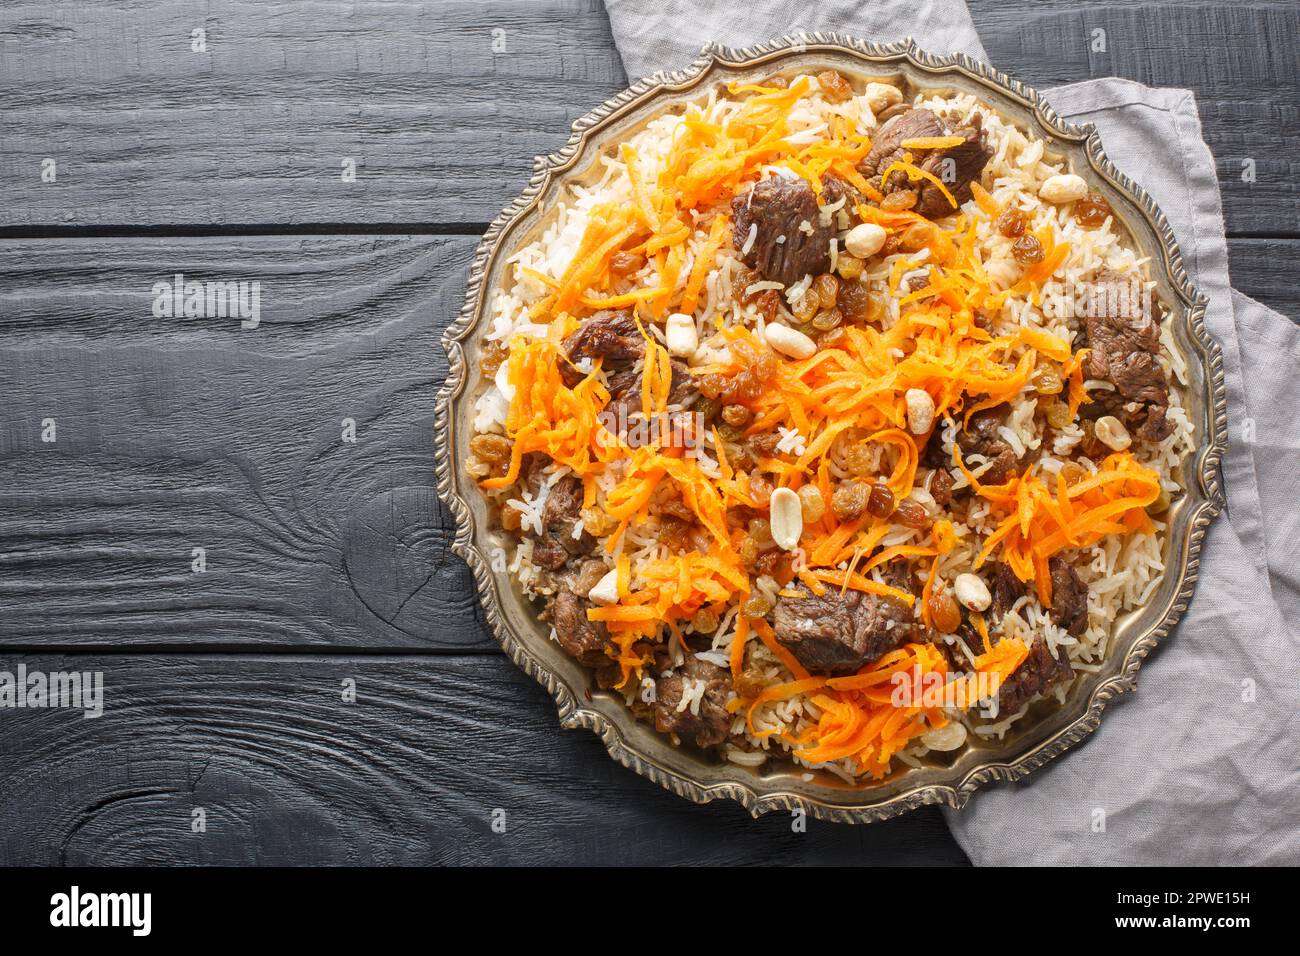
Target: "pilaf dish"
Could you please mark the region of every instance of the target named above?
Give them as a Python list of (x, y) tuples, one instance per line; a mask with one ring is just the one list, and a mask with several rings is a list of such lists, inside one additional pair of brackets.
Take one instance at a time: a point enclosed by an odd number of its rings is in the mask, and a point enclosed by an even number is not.
[(716, 87), (698, 101), (663, 114), (599, 158), (598, 181), (572, 185), (536, 238), (510, 255), (505, 283), (490, 302), (468, 465), (510, 546), (504, 560), (562, 648), (662, 733), (746, 767), (782, 760), (859, 781), (1003, 734), (1043, 699), (1062, 703), (1079, 673), (1098, 670), (1110, 649), (1116, 617), (1147, 602), (1160, 582), (1177, 464), (1192, 450), (1192, 428), (1178, 391), (1186, 379), (1145, 262), (1103, 197), (1029, 135), (970, 94), (915, 92), (826, 71)]

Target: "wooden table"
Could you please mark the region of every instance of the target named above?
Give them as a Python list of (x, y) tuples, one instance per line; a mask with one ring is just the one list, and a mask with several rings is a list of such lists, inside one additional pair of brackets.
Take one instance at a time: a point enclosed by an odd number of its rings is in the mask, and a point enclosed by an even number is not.
[[(937, 810), (858, 829), (813, 822), (800, 834), (779, 814), (755, 822), (736, 806), (693, 807), (612, 763), (591, 734), (559, 732), (552, 702), (504, 659), (486, 632), (466, 568), (447, 551), (449, 517), (434, 493), (431, 444), (434, 396), (446, 366), (437, 339), (458, 304), (476, 236), (526, 180), (531, 157), (560, 145), (571, 120), (626, 85), (602, 6), (594, 0), (265, 4), (259, 0), (108, 4), (10, 0), (0, 14), (0, 670), (102, 671), (106, 712), (95, 720), (64, 710), (0, 710), (0, 863), (963, 863)], [(993, 63), (1040, 87), (1111, 74), (1195, 89), (1220, 170), (1235, 286), (1295, 317), (1300, 274), (1296, 3), (1067, 3), (1060, 0), (975, 0), (973, 12)], [(260, 282), (259, 326), (155, 314), (156, 283), (186, 279)], [(1108, 54), (1089, 53), (1091, 30), (1107, 30)], [(1244, 160), (1254, 160), (1255, 182), (1241, 180)]]

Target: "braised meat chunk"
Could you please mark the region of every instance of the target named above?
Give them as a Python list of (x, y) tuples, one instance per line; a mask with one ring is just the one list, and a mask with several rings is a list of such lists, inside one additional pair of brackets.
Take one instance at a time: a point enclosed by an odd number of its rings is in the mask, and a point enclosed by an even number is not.
[[(595, 545), (595, 539), (584, 530), (575, 537), (581, 515), (584, 492), (581, 480), (572, 475), (565, 475), (552, 484), (542, 511), (542, 529), (540, 534), (533, 533), (534, 545), (531, 559), (535, 565), (549, 571), (558, 570), (566, 564), (571, 556), (589, 553)], [(539, 495), (547, 478), (542, 472), (546, 463), (544, 458), (534, 457), (525, 475), (525, 485), (533, 496)]]
[(732, 717), (724, 708), (733, 691), (730, 674), (722, 668), (691, 655), (677, 671), (656, 680), (654, 714), (656, 729), (662, 732), (671, 732), (694, 741), (698, 746), (707, 747), (721, 743), (729, 734)]
[[(858, 168), (870, 180), (877, 180), (891, 164), (902, 159), (906, 152), (912, 152), (914, 165), (939, 179), (959, 206), (972, 198), (971, 184), (978, 179), (994, 152), (986, 143), (980, 114), (975, 114), (969, 125), (947, 130), (938, 116), (926, 109), (910, 109), (893, 116), (877, 130), (872, 147)], [(927, 180), (913, 185), (902, 172), (895, 172), (878, 186), (884, 194), (904, 188), (919, 189), (915, 211), (926, 218), (935, 219), (956, 213), (956, 208), (939, 187)], [(940, 149), (908, 149), (902, 145), (906, 140), (955, 135), (963, 140), (960, 144)]]
[(1160, 348), (1158, 320), (1145, 305), (1148, 300), (1141, 294), (1140, 285), (1109, 271), (1103, 271), (1096, 279), (1094, 292), (1085, 315), (1087, 345), (1091, 349), (1086, 370), (1090, 376), (1112, 382), (1123, 399), (1140, 405), (1139, 410), (1126, 416), (1142, 438), (1158, 441), (1172, 433), (1172, 424), (1165, 419), (1169, 401), (1167, 376), (1157, 357)]
[(1008, 564), (998, 561), (992, 565), (990, 577), (990, 588), (992, 596), (990, 615), (995, 622), (1000, 620), (1025, 593), (1025, 587)]
[[(569, 361), (562, 366), (561, 372), (566, 384), (573, 387), (584, 375), (576, 366), (583, 360), (601, 361), (611, 395), (609, 409), (617, 413), (621, 408), (626, 417), (640, 411), (642, 375), (635, 365), (645, 354), (645, 341), (631, 312), (622, 310), (603, 310), (593, 314), (563, 341), (562, 349)], [(673, 404), (687, 404), (697, 391), (686, 363), (672, 358), (672, 380), (669, 402)]]
[(561, 370), (566, 383), (570, 388), (585, 376), (573, 366), (584, 360), (601, 360), (606, 371), (623, 364), (633, 363), (644, 354), (645, 344), (632, 313), (624, 310), (603, 310), (593, 314), (563, 341), (562, 349), (571, 364), (564, 365)]
[(820, 596), (809, 593), (800, 598), (782, 597), (775, 604), (773, 624), (776, 637), (809, 672), (819, 674), (851, 673), (910, 640), (915, 629), (910, 609), (898, 599), (850, 590), (841, 595), (832, 589)]
[(589, 666), (598, 666), (609, 663), (610, 658), (605, 652), (610, 645), (608, 632), (604, 623), (588, 621), (586, 612), (592, 605), (569, 588), (563, 588), (552, 598), (542, 616), (550, 621), (555, 630), (557, 641), (566, 652), (580, 662)]
[[(809, 274), (816, 275), (828, 272), (830, 267), (830, 241), (835, 235), (833, 224), (822, 224), (817, 196), (806, 180), (774, 176), (759, 182), (733, 200), (734, 224), (733, 241), (737, 249), (749, 249), (743, 256), (744, 262), (767, 280), (793, 285)], [(755, 235), (750, 243), (751, 229)]]
[(1087, 629), (1088, 615), (1088, 587), (1064, 558), (1057, 556), (1049, 560), (1049, 570), (1052, 587), (1052, 605), (1049, 612), (1055, 623), (1074, 636), (1082, 634)]
[(1003, 404), (973, 414), (965, 428), (957, 433), (957, 443), (964, 454), (978, 454), (993, 462), (991, 466), (978, 477), (981, 484), (994, 485), (1005, 483), (1019, 467), (1019, 459), (1007, 442), (999, 436), (999, 430), (1002, 426), (1008, 410)]
[(1003, 717), (1016, 713), (1031, 699), (1047, 691), (1057, 684), (1072, 678), (1074, 673), (1064, 649), (1059, 647), (1056, 656), (1051, 653), (1044, 638), (1038, 636), (1031, 646), (1027, 658), (1002, 684), (999, 693), (999, 715)]

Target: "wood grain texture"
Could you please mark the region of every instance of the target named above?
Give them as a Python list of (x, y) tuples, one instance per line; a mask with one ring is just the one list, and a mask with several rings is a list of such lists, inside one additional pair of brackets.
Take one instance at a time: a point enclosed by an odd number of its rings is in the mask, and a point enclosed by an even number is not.
[[(755, 822), (736, 804), (696, 807), (612, 762), (594, 736), (584, 731), (560, 732), (552, 701), (503, 657), (431, 657), (61, 656), (3, 656), (0, 669), (101, 671), (104, 690), (104, 715), (94, 720), (66, 710), (0, 710), (0, 864), (517, 864), (675, 864), (680, 865), (958, 863), (965, 861), (935, 808), (867, 828), (808, 821), (806, 832), (794, 832), (790, 814), (771, 814)], [(191, 832), (196, 807), (206, 814), (206, 833)], [(342, 684), (355, 680), (356, 702), (342, 702)], [(491, 829), (495, 809), (505, 810), (505, 834)]]
[[(447, 548), (452, 521), (435, 494), (432, 443), (434, 399), (447, 365), (437, 338), (458, 307), (474, 242), (470, 237), (333, 237), (11, 241), (0, 245), (0, 394), (4, 401), (0, 446), (0, 645), (334, 646), (422, 651), (489, 647), (468, 570)], [(244, 330), (236, 318), (158, 318), (151, 312), (154, 284), (179, 273), (188, 279), (260, 282), (260, 326)], [(192, 548), (206, 550), (206, 572), (192, 572)], [(54, 443), (42, 441), (46, 420), (55, 421)], [(355, 443), (343, 439), (348, 419), (355, 422)]]
[[(626, 86), (600, 0), (438, 0), (326, 0), (310, 4), (269, 4), (261, 0), (217, 0), (201, 5), (143, 2), (50, 5), (46, 0), (18, 0), (0, 6), (0, 94), (7, 114), (0, 135), (0, 226), (136, 224), (405, 223), (487, 223), (526, 184), (533, 156), (562, 146), (572, 120)], [(57, 183), (41, 182), (41, 160), (58, 161)], [(206, 30), (206, 53), (191, 52), (191, 32)], [(355, 161), (356, 182), (342, 182), (343, 160)]]
[[(73, 4), (53, 8), (41, 0), (14, 0), (0, 8), (0, 86), (7, 118), (0, 132), (0, 227), (195, 224), (485, 223), (523, 186), (532, 157), (563, 144), (569, 122), (627, 85), (599, 0), (502, 0), (427, 4), (404, 0), (327, 0), (309, 5), (268, 5), (258, 0), (215, 0), (200, 11), (181, 3)], [(1109, 74), (1196, 90), (1208, 142), (1219, 160), (1229, 230), (1253, 235), (1296, 234), (1300, 191), (1300, 8), (1288, 3), (1160, 3), (975, 0), (970, 8), (993, 63), (1040, 88)], [(44, 158), (58, 161), (57, 182), (40, 181)], [(1241, 161), (1256, 161), (1257, 183), (1240, 181)], [(191, 30), (206, 30), (206, 52), (191, 52)], [(1092, 30), (1106, 30), (1107, 52), (1091, 52)], [(341, 162), (356, 161), (356, 182), (341, 182)]]

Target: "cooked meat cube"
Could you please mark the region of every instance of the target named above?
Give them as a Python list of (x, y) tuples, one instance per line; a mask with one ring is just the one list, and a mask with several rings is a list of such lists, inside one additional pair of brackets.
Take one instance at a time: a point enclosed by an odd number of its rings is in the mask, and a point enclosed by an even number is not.
[(555, 630), (558, 643), (570, 655), (582, 663), (591, 666), (598, 666), (609, 663), (609, 658), (605, 651), (610, 646), (607, 628), (603, 622), (592, 622), (587, 619), (587, 610), (593, 605), (567, 588), (562, 588), (551, 600), (542, 618), (549, 619)]
[(1049, 569), (1052, 586), (1052, 605), (1049, 613), (1053, 620), (1071, 635), (1078, 636), (1086, 630), (1088, 619), (1088, 588), (1064, 558), (1057, 556), (1049, 560)]
[(915, 630), (911, 611), (902, 601), (849, 589), (843, 596), (829, 588), (824, 595), (818, 596), (808, 593), (799, 598), (783, 597), (776, 602), (773, 621), (776, 638), (812, 673), (823, 674), (851, 673), (910, 640)]
[(1072, 678), (1074, 673), (1064, 649), (1058, 648), (1057, 656), (1052, 655), (1044, 638), (1038, 637), (1031, 646), (1027, 658), (1003, 683), (999, 692), (999, 717), (1005, 717), (1017, 712), (1031, 699), (1045, 692), (1058, 683)]
[[(730, 674), (720, 667), (691, 655), (677, 672), (657, 679), (654, 712), (656, 729), (662, 732), (671, 732), (694, 741), (698, 746), (707, 747), (721, 743), (729, 734), (733, 717), (724, 708), (733, 691)], [(694, 702), (681, 708), (683, 698), (689, 696)], [(703, 689), (696, 701), (694, 692), (702, 681)]]
[[(572, 555), (586, 554), (594, 547), (595, 539), (584, 531), (575, 539), (574, 532), (581, 513), (584, 491), (581, 480), (572, 475), (567, 475), (554, 482), (542, 511), (542, 534), (530, 533), (534, 540), (532, 563), (548, 571), (555, 571), (564, 566)], [(543, 484), (547, 479), (543, 472), (549, 460), (542, 456), (533, 456), (525, 472), (524, 484), (533, 496), (540, 494)]]
[[(608, 382), (611, 399), (608, 407), (616, 412), (620, 404), (624, 406), (628, 416), (641, 412), (641, 391), (642, 377), (641, 372), (631, 366), (619, 370), (608, 376)], [(676, 359), (671, 359), (672, 377), (668, 404), (685, 404), (697, 391), (694, 380), (686, 364)]]
[[(877, 130), (872, 148), (859, 167), (868, 179), (875, 180), (908, 150), (902, 144), (904, 140), (950, 135), (963, 137), (964, 143), (949, 148), (932, 150), (912, 150), (914, 164), (940, 179), (959, 206), (971, 198), (971, 183), (977, 180), (994, 153), (987, 145), (981, 127), (982, 117), (976, 113), (970, 125), (948, 131), (939, 117), (927, 109), (910, 109), (892, 117)], [(918, 198), (914, 211), (927, 218), (934, 219), (954, 214), (957, 210), (939, 188), (927, 180), (912, 184), (903, 173), (897, 172), (878, 186), (884, 194), (903, 188), (918, 189)]]
[[(901, 144), (904, 140), (942, 136), (944, 132), (943, 124), (933, 112), (927, 109), (907, 109), (890, 118), (880, 126), (872, 137), (872, 147), (858, 167), (867, 180), (875, 180), (893, 163), (902, 159), (905, 150)], [(901, 183), (891, 177), (890, 186), (901, 188)], [(899, 176), (905, 182), (907, 178)]]
[[(631, 312), (603, 310), (595, 313), (565, 339), (562, 347), (570, 362), (562, 367), (562, 376), (571, 388), (583, 377), (574, 366), (582, 359), (601, 360), (611, 396), (608, 409), (616, 414), (622, 409), (625, 418), (639, 412), (641, 408), (641, 374), (634, 366), (645, 355), (645, 342)], [(668, 402), (675, 404), (686, 404), (698, 391), (685, 363), (672, 358), (672, 385)]]
[(588, 553), (594, 544), (594, 539), (584, 531), (575, 534), (581, 515), (584, 492), (583, 482), (574, 475), (567, 475), (557, 481), (551, 489), (542, 512), (543, 526), (547, 532), (558, 537), (571, 553)]
[(957, 443), (964, 454), (977, 454), (983, 456), (993, 463), (978, 479), (982, 484), (993, 485), (1001, 484), (1008, 480), (1018, 468), (1020, 462), (1008, 443), (998, 436), (998, 430), (1003, 424), (1007, 410), (1005, 406), (1000, 405), (973, 414), (967, 427), (957, 433)]
[(999, 621), (1025, 593), (1025, 585), (1019, 579), (1009, 565), (999, 560), (992, 565), (990, 575), (990, 588), (992, 595), (990, 614), (993, 621)]
[(792, 285), (808, 274), (816, 275), (830, 271), (830, 240), (836, 235), (832, 224), (822, 225), (817, 196), (806, 180), (774, 176), (759, 182), (744, 194), (733, 199), (734, 225), (733, 241), (737, 249), (744, 249), (751, 229), (755, 229), (755, 238), (742, 259), (766, 280)]
[(607, 374), (621, 365), (632, 363), (641, 358), (645, 350), (645, 344), (631, 312), (603, 310), (594, 314), (564, 340), (562, 347), (571, 364), (562, 365), (562, 374), (570, 388), (584, 377), (572, 366), (584, 359), (601, 360)]
[(1111, 381), (1124, 399), (1141, 404), (1141, 409), (1126, 415), (1140, 437), (1158, 441), (1170, 434), (1173, 428), (1164, 415), (1169, 405), (1167, 376), (1157, 357), (1159, 350), (1159, 327), (1155, 315), (1143, 314), (1143, 298), (1135, 284), (1113, 272), (1104, 271), (1097, 276), (1095, 293), (1085, 316), (1087, 344), (1090, 349), (1087, 370), (1088, 376)]

